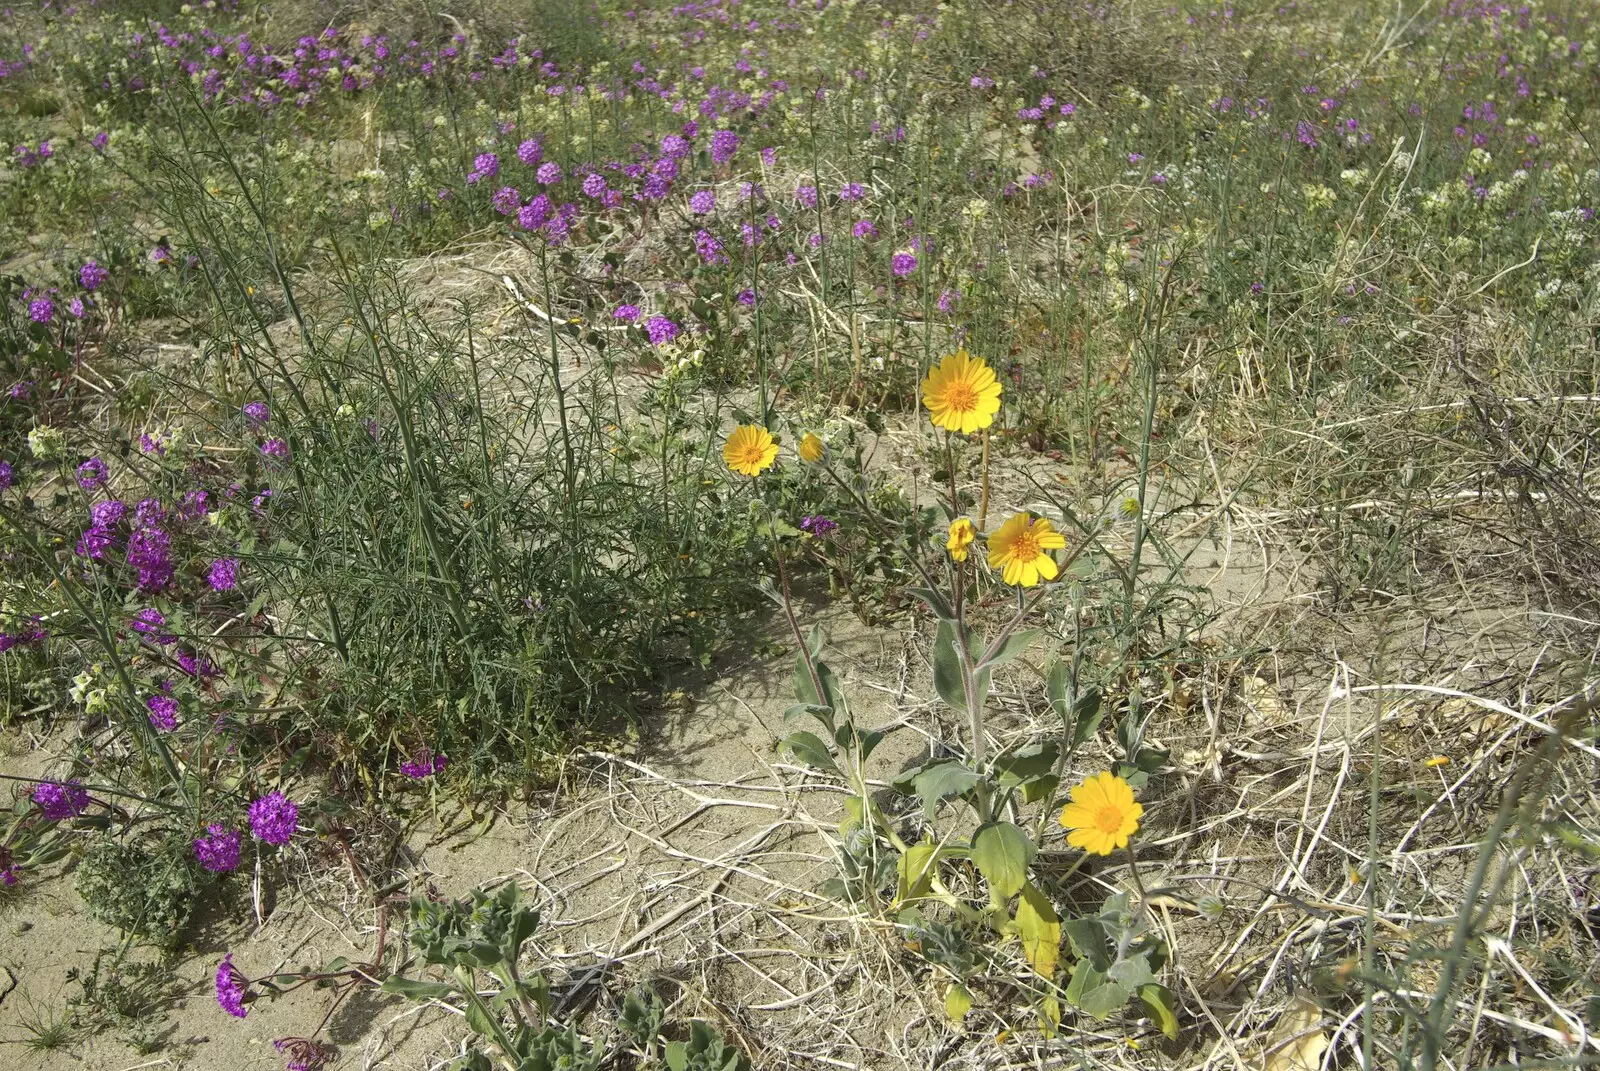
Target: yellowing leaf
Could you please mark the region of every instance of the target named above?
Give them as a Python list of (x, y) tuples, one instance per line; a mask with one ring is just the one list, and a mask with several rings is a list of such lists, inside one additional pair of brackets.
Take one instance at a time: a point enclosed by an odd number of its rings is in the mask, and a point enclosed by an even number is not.
[(1030, 883), (1023, 883), (1018, 901), (1015, 921), (1025, 957), (1034, 970), (1047, 979), (1053, 977), (1058, 959), (1061, 936), (1061, 928), (1057, 914), (1046, 896)]
[(1253, 711), (1255, 725), (1277, 725), (1287, 720), (1287, 714), (1276, 689), (1272, 684), (1257, 675), (1242, 679), (1240, 686), (1241, 696)]
[(946, 993), (944, 1004), (947, 1017), (954, 1022), (962, 1022), (974, 1003), (973, 997), (969, 990), (958, 982), (950, 986)]
[(1263, 1055), (1262, 1071), (1320, 1071), (1323, 1055), (1329, 1046), (1329, 1041), (1321, 1026), (1323, 1016), (1320, 1008), (1314, 1000), (1304, 994), (1296, 994), (1270, 1034)]
[(1054, 1038), (1059, 1030), (1061, 1019), (1061, 1008), (1059, 1000), (1053, 996), (1047, 995), (1041, 999), (1038, 1010), (1041, 1032), (1048, 1038)]
[(926, 896), (930, 890), (940, 855), (939, 846), (930, 841), (926, 840), (908, 848), (897, 861), (897, 877), (896, 904), (902, 904)]

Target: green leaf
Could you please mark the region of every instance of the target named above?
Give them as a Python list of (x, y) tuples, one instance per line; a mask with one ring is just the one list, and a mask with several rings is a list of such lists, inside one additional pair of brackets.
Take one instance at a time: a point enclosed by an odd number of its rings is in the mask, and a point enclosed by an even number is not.
[(1131, 992), (1143, 985), (1154, 983), (1156, 979), (1145, 956), (1141, 955), (1129, 955), (1115, 962), (1108, 972), (1109, 978)]
[(1072, 689), (1069, 666), (1058, 657), (1052, 663), (1046, 678), (1046, 696), (1054, 712), (1066, 723), (1071, 709), (1069, 696)]
[(1106, 984), (1107, 976), (1088, 959), (1081, 959), (1071, 967), (1071, 977), (1064, 993), (1066, 1000), (1075, 1007), (1079, 1005), (1084, 993)]
[(1056, 743), (1050, 742), (1025, 745), (995, 759), (993, 769), (998, 781), (1004, 787), (1014, 787), (1052, 772), (1059, 756), (1059, 749)]
[(1054, 795), (1060, 786), (1060, 778), (1054, 774), (1049, 774), (1026, 782), (1022, 786), (1022, 796), (1025, 803), (1035, 803), (1048, 799)]
[(474, 1000), (469, 1000), (465, 1009), (465, 1017), (469, 1027), (481, 1036), (492, 1039), (496, 1037), (498, 1030), (498, 1025), (481, 1002)]
[(420, 1001), (443, 999), (456, 993), (455, 987), (446, 983), (432, 982), (392, 975), (385, 979), (380, 988), (383, 993), (401, 995), (411, 1000)]
[(1158, 983), (1150, 983), (1138, 987), (1137, 994), (1151, 1014), (1152, 1019), (1168, 1040), (1176, 1040), (1179, 1032), (1179, 1027), (1176, 1011), (1175, 996), (1169, 988)]
[(844, 724), (835, 729), (835, 739), (841, 748), (858, 751), (862, 760), (866, 760), (884, 737), (885, 733), (879, 730), (862, 731), (854, 729), (853, 724)]
[(1041, 630), (1033, 629), (1013, 633), (1005, 638), (996, 652), (984, 661), (986, 667), (996, 667), (1005, 665), (1022, 655), (1037, 637)]
[(961, 656), (956, 639), (957, 621), (945, 618), (939, 621), (933, 649), (933, 672), (935, 689), (942, 699), (954, 710), (964, 713), (967, 709), (967, 702), (961, 668)]
[(832, 708), (806, 703), (795, 703), (785, 708), (782, 715), (786, 724), (791, 724), (803, 714), (809, 714), (815, 717), (832, 731)]
[(1134, 766), (1147, 774), (1156, 772), (1167, 760), (1170, 755), (1169, 751), (1150, 748), (1141, 748), (1134, 757)]
[(947, 1017), (954, 1022), (962, 1022), (972, 1007), (974, 1002), (972, 994), (965, 986), (959, 983), (950, 985), (945, 995), (944, 1006)]
[(915, 587), (907, 589), (909, 593), (924, 602), (934, 614), (942, 620), (953, 619), (954, 615), (948, 603), (940, 593), (930, 588)]
[(537, 910), (519, 906), (515, 911), (511, 928), (507, 934), (503, 948), (504, 958), (508, 963), (516, 963), (519, 958), (522, 945), (537, 929), (541, 917)]
[(1074, 955), (1079, 960), (1078, 969), (1087, 964), (1104, 975), (1112, 962), (1104, 926), (1098, 918), (1068, 918), (1063, 924), (1063, 928), (1071, 944)]
[(1091, 689), (1075, 701), (1074, 714), (1073, 747), (1078, 746), (1095, 734), (1103, 718), (1102, 697), (1099, 689)]
[(833, 759), (826, 744), (814, 734), (807, 731), (797, 731), (780, 742), (780, 748), (789, 752), (792, 756), (805, 764), (843, 776), (839, 768)]
[(1025, 881), (1020, 892), (1015, 918), (1025, 957), (1034, 970), (1048, 980), (1053, 977), (1058, 959), (1061, 936), (1061, 926), (1053, 905), (1040, 890)]
[(1104, 1020), (1108, 1018), (1126, 1005), (1131, 995), (1131, 991), (1120, 983), (1108, 982), (1083, 993), (1077, 1004), (1080, 1010), (1098, 1020)]
[(665, 1059), (670, 1071), (684, 1071), (688, 1063), (688, 1051), (687, 1044), (682, 1041), (669, 1041), (665, 1047)]
[(946, 760), (921, 768), (912, 781), (912, 790), (923, 802), (925, 810), (930, 816), (939, 802), (947, 797), (963, 795), (982, 779), (979, 774), (957, 760)]
[(1022, 829), (1010, 822), (992, 822), (979, 827), (973, 838), (971, 856), (972, 860), (997, 894), (1003, 899), (1008, 899), (1019, 891), (1026, 881), (1029, 867), (1037, 851), (1031, 839)]

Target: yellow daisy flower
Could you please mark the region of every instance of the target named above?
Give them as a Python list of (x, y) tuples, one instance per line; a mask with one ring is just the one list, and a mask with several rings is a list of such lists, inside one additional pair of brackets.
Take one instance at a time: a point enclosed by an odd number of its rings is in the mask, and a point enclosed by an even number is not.
[(1002, 388), (993, 371), (983, 358), (970, 356), (964, 349), (942, 358), (939, 365), (931, 370), (921, 384), (921, 392), (934, 424), (949, 431), (967, 434), (989, 427), (1000, 407)]
[(725, 461), (732, 470), (742, 475), (754, 477), (774, 465), (778, 452), (778, 447), (772, 435), (763, 427), (754, 424), (738, 426), (725, 443), (722, 453)]
[(805, 432), (798, 445), (797, 451), (802, 460), (809, 464), (817, 464), (824, 458), (826, 447), (822, 439), (813, 432)]
[(951, 558), (959, 563), (967, 559), (970, 547), (976, 539), (976, 528), (970, 519), (963, 517), (951, 522), (946, 546)]
[(1065, 548), (1065, 537), (1054, 530), (1049, 520), (1034, 517), (1027, 513), (1017, 513), (988, 537), (988, 562), (991, 568), (1003, 570), (1004, 583), (1026, 587), (1036, 586), (1041, 579), (1052, 580), (1058, 576), (1059, 568), (1048, 551)]
[(1127, 846), (1130, 837), (1137, 832), (1143, 811), (1142, 805), (1135, 801), (1131, 787), (1124, 779), (1106, 770), (1088, 778), (1070, 791), (1071, 802), (1064, 807), (1059, 819), (1062, 826), (1069, 830), (1068, 843), (1091, 854), (1109, 855), (1115, 850)]

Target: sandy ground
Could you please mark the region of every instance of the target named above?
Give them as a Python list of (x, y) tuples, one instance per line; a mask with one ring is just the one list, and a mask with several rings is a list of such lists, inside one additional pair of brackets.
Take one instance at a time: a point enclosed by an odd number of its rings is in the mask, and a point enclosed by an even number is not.
[[(671, 1001), (675, 1018), (709, 1018), (752, 1054), (757, 1066), (924, 1068), (929, 1053), (961, 1049), (965, 1061), (989, 1062), (971, 1042), (1016, 1032), (1001, 1064), (1029, 1063), (1028, 1025), (980, 1008), (962, 1031), (945, 1022), (937, 989), (913, 971), (889, 920), (855, 914), (815, 891), (831, 875), (844, 790), (834, 781), (786, 761), (776, 749), (790, 695), (790, 660), (733, 653), (712, 668), (626, 752), (581, 752), (562, 762), (559, 784), (540, 799), (508, 806), (489, 823), (415, 832), (400, 855), (409, 890), (459, 897), (475, 886), (518, 880), (545, 915), (529, 956), (551, 978), (559, 1011), (599, 1033), (628, 988), (648, 982)], [(1523, 606), (1486, 597), (1465, 608), (1444, 589), (1436, 597), (1328, 612), (1320, 606), (1314, 566), (1292, 547), (1293, 520), (1240, 514), (1223, 524), (1202, 509), (1169, 518), (1185, 579), (1207, 589), (1213, 632), (1230, 637), (1223, 657), (1173, 688), (1151, 726), (1150, 742), (1171, 748), (1173, 769), (1151, 801), (1146, 859), (1161, 873), (1210, 868), (1263, 888), (1295, 879), (1335, 901), (1365, 829), (1360, 799), (1338, 799), (1352, 773), (1352, 747), (1379, 712), (1403, 726), (1397, 760), (1419, 764), (1439, 740), (1478, 749), (1452, 758), (1494, 772), (1509, 753), (1505, 719), (1439, 691), (1389, 697), (1387, 706), (1361, 693), (1375, 660), (1388, 659), (1395, 677), (1427, 687), (1471, 689), (1511, 680), (1495, 694), (1520, 707), (1551, 693), (1535, 653), (1551, 645)], [(141, 1054), (117, 1028), (78, 1032), (52, 1052), (29, 1047), (30, 1028), (57, 1016), (78, 987), (69, 977), (118, 944), (119, 934), (86, 918), (68, 875), (32, 875), (0, 903), (0, 1068), (107, 1071), (282, 1068), (272, 1039), (311, 1033), (328, 1013), (330, 994), (307, 987), (275, 1001), (258, 1001), (243, 1022), (223, 1014), (212, 997), (212, 973), (224, 951), (250, 976), (372, 955), (379, 917), (336, 854), (302, 848), (261, 873), (263, 907), (257, 920), (247, 874), (199, 924), (183, 954), (160, 972), (145, 1014), (159, 1045)], [(891, 730), (871, 765), (879, 785), (961, 731), (930, 688), (926, 627), (868, 630), (839, 606), (820, 612), (831, 639), (826, 657), (855, 699), (861, 724)], [(341, 1005), (321, 1036), (339, 1046), (338, 1068), (433, 1069), (458, 1053), (466, 1028), (455, 1013), (361, 990)], [(1176, 951), (1189, 972), (1217, 983), (1204, 997), (1237, 1016), (1239, 1043), (1272, 1019), (1272, 966), (1252, 998), (1229, 992), (1229, 979), (1252, 975), (1268, 952), (1300, 938), (1281, 912), (1230, 928), (1184, 927)], [(997, 679), (991, 731), (998, 745), (1051, 731), (1036, 687), (1022, 678)], [(49, 771), (50, 742), (9, 737), (0, 772), (33, 777)], [(1429, 862), (1441, 891), (1459, 868), (1453, 855)], [(1451, 840), (1477, 822), (1463, 793)], [(1317, 829), (1309, 848), (1280, 831), (1298, 815), (1300, 829)], [(1103, 741), (1076, 763), (1086, 773), (1107, 760)], [(756, 622), (756, 638), (787, 642), (776, 621)], [(1425, 776), (1393, 790), (1437, 799)], [(1113, 1045), (1121, 1030), (1092, 1027), (1086, 1038)], [(389, 940), (402, 941), (403, 915), (394, 914)], [(1422, 806), (1404, 801), (1408, 823)]]

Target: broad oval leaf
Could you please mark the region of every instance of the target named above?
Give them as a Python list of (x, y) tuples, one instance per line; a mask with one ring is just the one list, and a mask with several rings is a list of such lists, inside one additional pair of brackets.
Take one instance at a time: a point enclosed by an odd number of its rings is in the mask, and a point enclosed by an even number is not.
[(1015, 919), (1025, 958), (1033, 969), (1046, 979), (1052, 978), (1058, 961), (1061, 936), (1061, 927), (1055, 910), (1048, 899), (1037, 887), (1025, 882), (1021, 888)]
[(923, 802), (925, 810), (931, 815), (938, 802), (947, 797), (963, 795), (982, 779), (980, 775), (959, 761), (948, 760), (924, 767), (916, 775), (912, 781), (912, 790)]
[(1174, 1040), (1178, 1037), (1179, 1027), (1177, 1018), (1175, 996), (1169, 988), (1158, 983), (1150, 983), (1138, 987), (1137, 994), (1151, 1014), (1152, 1019), (1163, 1034), (1170, 1040)]
[(971, 992), (963, 985), (959, 983), (953, 983), (946, 992), (944, 1004), (946, 1015), (952, 1022), (962, 1022), (972, 1007), (974, 1002)]
[(985, 824), (976, 831), (972, 844), (971, 859), (1001, 898), (1008, 899), (1019, 891), (1026, 881), (1028, 870), (1036, 852), (1034, 844), (1025, 832), (1013, 823), (1001, 821)]
[(823, 741), (814, 734), (807, 731), (797, 731), (780, 742), (780, 748), (790, 753), (793, 757), (806, 764), (842, 776), (841, 772)]

